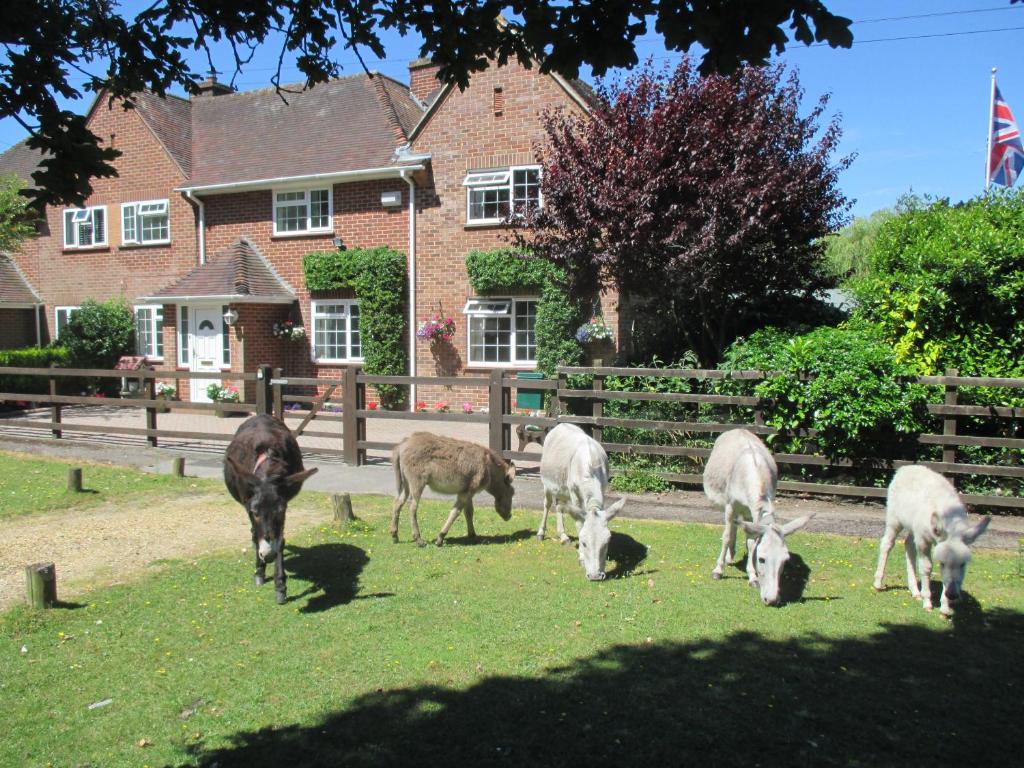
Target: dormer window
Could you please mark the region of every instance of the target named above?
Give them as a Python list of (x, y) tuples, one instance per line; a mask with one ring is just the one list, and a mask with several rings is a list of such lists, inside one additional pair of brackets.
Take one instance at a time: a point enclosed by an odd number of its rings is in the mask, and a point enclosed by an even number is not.
[(274, 235), (284, 235), (333, 231), (332, 215), (332, 191), (329, 187), (321, 189), (291, 190), (274, 190), (273, 198)]
[(67, 209), (63, 212), (64, 232), (64, 248), (86, 248), (107, 245), (106, 226), (106, 205), (79, 209)]
[(121, 208), (122, 216), (122, 244), (157, 244), (170, 242), (169, 221), (169, 208), (167, 199), (123, 204)]

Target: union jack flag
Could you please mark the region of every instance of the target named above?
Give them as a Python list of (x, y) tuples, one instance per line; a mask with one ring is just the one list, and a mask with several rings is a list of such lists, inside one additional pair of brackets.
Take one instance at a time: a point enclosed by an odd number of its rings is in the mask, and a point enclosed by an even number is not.
[(993, 108), (991, 153), (989, 159), (989, 182), (1009, 187), (1013, 185), (1024, 166), (1024, 147), (1017, 124), (1009, 107), (996, 86)]

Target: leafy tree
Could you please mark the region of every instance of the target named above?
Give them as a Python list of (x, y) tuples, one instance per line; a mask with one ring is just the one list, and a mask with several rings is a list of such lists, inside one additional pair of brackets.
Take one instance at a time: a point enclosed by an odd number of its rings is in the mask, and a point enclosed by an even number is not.
[(103, 302), (85, 300), (79, 309), (72, 313), (69, 321), (61, 333), (58, 343), (66, 349), (71, 367), (82, 368), (113, 369), (119, 358), (134, 351), (135, 343), (134, 317), (131, 309), (123, 299), (113, 299)]
[[(828, 282), (819, 268), (822, 237), (840, 224), (848, 204), (838, 188), (838, 175), (852, 159), (830, 160), (841, 134), (837, 118), (819, 132), (819, 120), (827, 103), (824, 96), (806, 116), (799, 115), (801, 90), (795, 73), (784, 79), (782, 67), (745, 68), (729, 76), (701, 76), (688, 57), (671, 73), (655, 73), (649, 66), (617, 87), (600, 89), (607, 107), (583, 118), (555, 111), (544, 116), (548, 143), (542, 148), (544, 208), (531, 214), (532, 229), (519, 231), (519, 240), (566, 270), (580, 294), (615, 285), (642, 305), (637, 317), (656, 317), (661, 337), (676, 335), (709, 367), (715, 363), (730, 340), (742, 331), (780, 319), (794, 297), (806, 302)], [(658, 350), (666, 358), (678, 356), (678, 350)]]
[[(393, 0), (155, 0), (136, 15), (128, 15), (112, 0), (6, 0), (0, 33), (7, 57), (0, 65), (0, 117), (15, 117), (32, 134), (29, 145), (45, 154), (41, 170), (33, 176), (39, 189), (31, 193), (45, 203), (79, 203), (91, 193), (90, 178), (114, 175), (115, 149), (101, 146), (82, 118), (58, 107), (57, 97), (78, 97), (82, 92), (70, 79), (85, 74), (84, 90), (131, 102), (130, 96), (146, 88), (161, 95), (176, 85), (193, 92), (202, 76), (192, 71), (185, 57), (189, 51), (204, 49), (213, 69), (212, 43), (227, 42), (234, 54), (236, 75), (250, 61), (256, 48), (272, 40), (282, 41), (279, 62), (292, 55), (310, 86), (335, 76), (342, 70), (335, 57), (342, 51), (366, 49), (383, 58), (382, 31), (414, 32), (424, 40), (419, 52), (441, 65), (441, 78), (465, 88), (472, 73), (486, 68), (489, 59), (530, 62), (541, 53), (541, 69), (574, 76), (584, 62), (599, 76), (609, 68), (636, 65), (635, 43), (653, 24), (671, 50), (684, 51), (697, 42), (705, 49), (703, 71), (730, 71), (744, 62), (764, 63), (773, 52), (782, 52), (791, 37), (802, 43), (827, 42), (833, 46), (851, 46), (850, 20), (830, 13), (821, 0), (761, 0), (738, 11), (731, 3), (698, 3), (691, 0), (580, 0), (555, 5), (544, 0), (447, 0), (429, 3)], [(272, 84), (280, 86), (280, 63)]]
[(963, 375), (1011, 376), (1024, 374), (1020, 351), (1024, 346), (1024, 207), (1024, 194), (1017, 192), (986, 196), (955, 206), (944, 200), (916, 204), (884, 224), (870, 253), (870, 275), (850, 282), (858, 304), (855, 315), (878, 325), (886, 341), (894, 347), (898, 359), (924, 374), (941, 373), (946, 367), (957, 367)]
[(877, 238), (883, 224), (896, 214), (892, 209), (880, 209), (865, 217), (857, 217), (848, 225), (836, 233), (826, 238), (824, 258), (826, 271), (837, 279), (866, 276), (869, 266), (869, 253)]
[(0, 252), (8, 252), (16, 250), (22, 241), (35, 233), (35, 215), (30, 206), (29, 199), (20, 193), (24, 186), (24, 182), (12, 174), (0, 175)]

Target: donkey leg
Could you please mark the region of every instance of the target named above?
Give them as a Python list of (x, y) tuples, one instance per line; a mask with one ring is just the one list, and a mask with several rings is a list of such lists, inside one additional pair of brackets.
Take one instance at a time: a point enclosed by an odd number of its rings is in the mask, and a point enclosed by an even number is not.
[(454, 522), (457, 518), (465, 502), (464, 496), (460, 494), (456, 499), (455, 503), (449, 514), (434, 543), (439, 547), (443, 545), (444, 539)]
[(556, 501), (556, 520), (560, 543), (564, 545), (571, 541), (570, 537), (566, 534), (564, 524), (564, 506)]
[(392, 513), (391, 523), (389, 532), (394, 543), (398, 543), (399, 539), (398, 534), (399, 519), (401, 509), (407, 500), (409, 495), (407, 485), (403, 482), (394, 502)]
[(257, 587), (262, 586), (265, 581), (266, 567), (266, 562), (260, 557), (259, 552), (258, 536), (254, 525), (252, 528), (252, 539), (255, 552), (255, 559), (254, 582)]
[(475, 531), (473, 518), (474, 512), (473, 500), (471, 496), (467, 501), (463, 511), (467, 525), (467, 535), (469, 539), (474, 541), (477, 539), (477, 535)]
[(544, 500), (543, 511), (540, 525), (537, 531), (537, 538), (542, 541), (545, 537), (546, 530), (546, 526), (551, 507), (553, 503), (553, 494), (549, 491), (545, 489), (544, 494)]
[(908, 587), (914, 599), (921, 599), (922, 595), (918, 585), (917, 562), (917, 547), (912, 533), (907, 535), (904, 544), (906, 555), (906, 560)]
[(283, 564), (283, 554), (285, 542), (282, 537), (275, 561), (274, 579), (276, 594), (276, 602), (280, 605), (286, 603), (287, 589), (287, 578)]
[(931, 577), (933, 568), (933, 564), (929, 554), (918, 549), (918, 561), (920, 565), (921, 586), (920, 591), (921, 591), (922, 603), (925, 610), (931, 611), (933, 607), (931, 592)]
[(746, 538), (747, 566), (748, 581), (751, 586), (759, 586), (759, 581), (756, 570), (755, 561), (755, 556), (756, 538)]
[(423, 488), (419, 487), (411, 490), (410, 513), (411, 524), (413, 539), (418, 547), (424, 547), (426, 543), (422, 538), (418, 524), (417, 512), (419, 503)]
[(874, 591), (881, 591), (883, 586), (884, 573), (887, 564), (887, 560), (899, 532), (899, 527), (887, 527), (880, 541), (878, 563), (873, 584)]
[(722, 572), (724, 567), (731, 552), (734, 551), (734, 546), (736, 531), (736, 525), (732, 518), (732, 512), (731, 505), (725, 506), (725, 522), (722, 539), (722, 545), (718, 559), (712, 573), (712, 578), (718, 580), (722, 578)]

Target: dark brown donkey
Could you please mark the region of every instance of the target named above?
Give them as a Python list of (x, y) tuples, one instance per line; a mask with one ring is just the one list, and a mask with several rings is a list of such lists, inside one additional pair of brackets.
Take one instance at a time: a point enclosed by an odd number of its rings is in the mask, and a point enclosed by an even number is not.
[(300, 448), (291, 432), (281, 421), (266, 415), (258, 415), (247, 420), (238, 429), (225, 454), (224, 476), (227, 487), (234, 499), (244, 506), (250, 519), (253, 543), (256, 550), (255, 582), (258, 587), (264, 583), (267, 559), (273, 556), (275, 565), (274, 578), (278, 605), (286, 601), (286, 577), (283, 566), (284, 531), (287, 503), (298, 494), (304, 481), (316, 472), (316, 468), (304, 470)]

